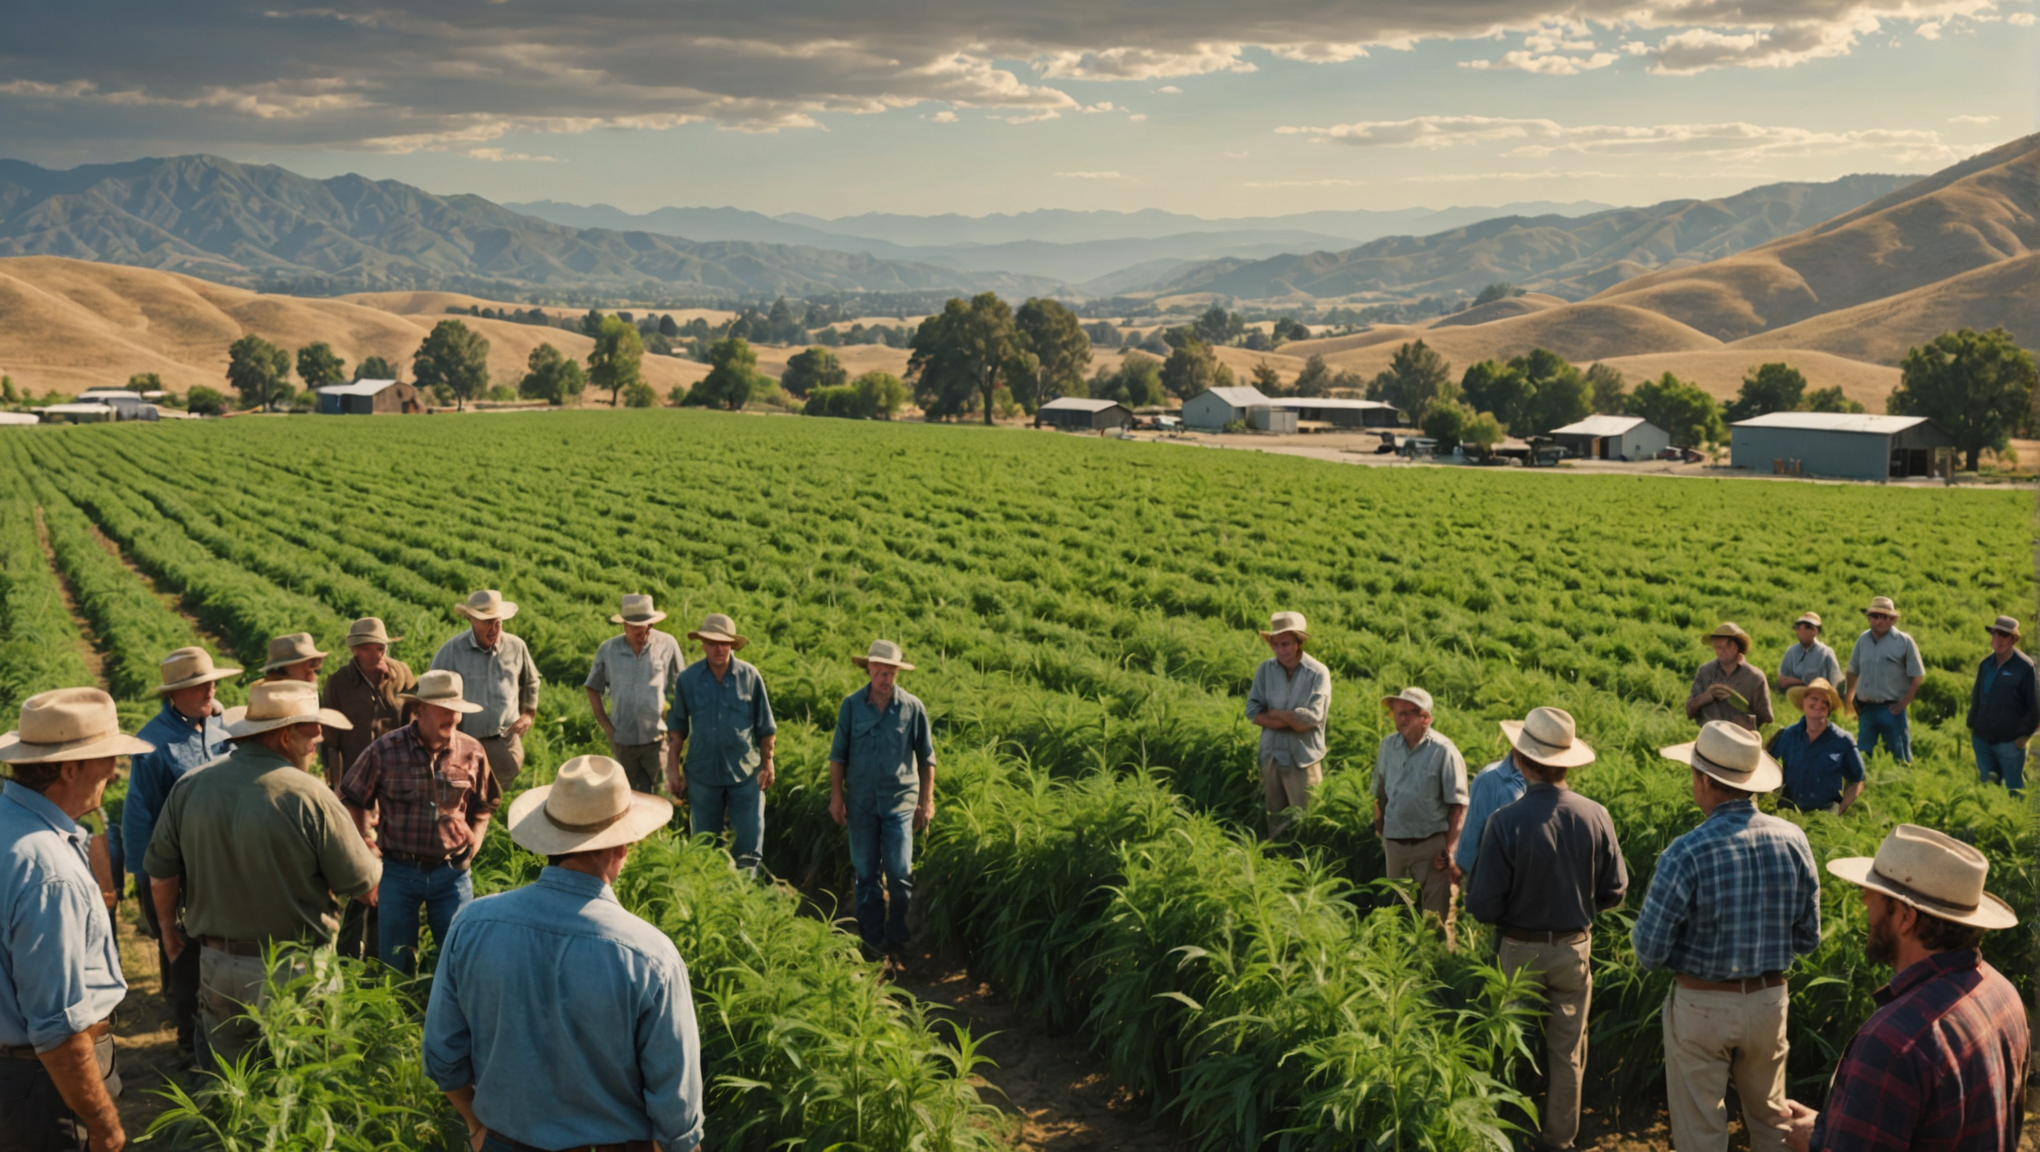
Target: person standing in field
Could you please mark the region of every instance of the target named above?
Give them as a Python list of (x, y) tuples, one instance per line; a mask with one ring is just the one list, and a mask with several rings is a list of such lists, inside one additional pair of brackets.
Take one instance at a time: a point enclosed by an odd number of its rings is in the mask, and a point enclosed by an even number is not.
[(376, 740), (349, 768), (338, 793), (363, 840), (383, 861), (376, 902), (379, 915), (377, 955), (383, 964), (409, 974), (415, 964), (421, 908), (436, 942), (443, 947), (454, 915), (474, 899), (469, 868), (502, 797), (479, 741), (457, 730), (460, 717), (480, 709), (466, 700), (458, 673), (429, 670), (405, 701), (415, 708), (414, 720)]
[(1806, 811), (1826, 811), (1838, 816), (1845, 814), (1854, 804), (1864, 788), (1864, 767), (1851, 734), (1833, 726), (1832, 717), (1841, 710), (1841, 696), (1825, 678), (1815, 677), (1810, 683), (1787, 690), (1788, 701), (1803, 713), (1801, 720), (1775, 733), (1767, 748), (1782, 766), (1783, 784), (1780, 794), (1780, 805)]
[(1322, 778), (1322, 764), (1326, 751), (1325, 727), (1332, 691), (1329, 671), (1323, 663), (1304, 652), (1309, 639), (1305, 616), (1294, 612), (1276, 612), (1267, 630), (1259, 633), (1272, 652), (1256, 669), (1246, 702), (1245, 717), (1261, 729), (1258, 757), (1271, 839), (1281, 839), (1291, 827), (1290, 810), (1305, 810)]
[(1717, 720), (1735, 723), (1754, 732), (1774, 721), (1769, 686), (1761, 671), (1748, 663), (1746, 658), (1751, 644), (1750, 636), (1734, 622), (1725, 622), (1704, 638), (1716, 652), (1716, 658), (1701, 665), (1696, 674), (1686, 708), (1688, 717), (1703, 725)]
[(301, 632), (272, 638), (268, 644), (266, 662), (260, 670), (260, 682), (297, 681), (316, 684), (319, 673), (328, 654), (317, 649), (310, 634)]
[(259, 1037), (258, 1028), (241, 1016), (268, 995), (264, 951), (276, 941), (331, 946), (340, 923), (335, 899), (372, 899), (382, 870), (333, 792), (312, 771), (323, 728), (349, 725), (341, 714), (320, 708), (315, 688), (297, 680), (255, 684), (246, 706), (226, 710), (226, 729), (236, 746), (226, 757), (189, 774), (171, 790), (146, 853), (166, 953), (175, 961), (187, 947), (200, 947), (200, 1038), (222, 1066), (233, 1064)]
[(921, 700), (896, 686), (898, 672), (914, 670), (895, 641), (875, 640), (864, 655), (850, 658), (868, 674), (868, 686), (850, 694), (840, 705), (829, 760), (831, 818), (848, 830), (855, 879), (855, 910), (866, 959), (886, 958), (895, 973), (903, 973), (912, 887), (912, 837), (927, 827), (933, 819), (935, 754), (929, 717)]
[(188, 647), (170, 652), (161, 663), (162, 683), (154, 690), (163, 700), (163, 708), (138, 734), (155, 749), (133, 757), (121, 822), (127, 865), (134, 877), (137, 896), (149, 932), (156, 939), (163, 994), (173, 1022), (180, 1058), (188, 1063), (194, 1060), (199, 978), (197, 953), (190, 950), (173, 963), (165, 952), (145, 859), (159, 812), (173, 785), (188, 772), (227, 753), (230, 743), (216, 698), (217, 683), (241, 675), (241, 668), (218, 668), (204, 648)]
[(1432, 727), (1433, 699), (1423, 688), (1410, 687), (1381, 701), (1390, 710), (1395, 730), (1381, 740), (1374, 769), (1374, 833), (1382, 838), (1388, 878), (1413, 878), (1420, 887), (1422, 909), (1439, 917), (1449, 945), (1454, 939), (1454, 886), (1460, 877), (1455, 859), (1469, 797), (1464, 759), (1454, 743)]
[(1793, 629), (1798, 642), (1787, 647), (1780, 664), (1777, 685), (1781, 690), (1805, 685), (1817, 678), (1826, 679), (1830, 685), (1842, 682), (1841, 666), (1833, 649), (1819, 639), (1822, 621), (1817, 613), (1809, 611), (1801, 615), (1794, 623)]
[(2010, 1152), (2021, 1145), (2030, 1038), (2025, 1008), (2015, 987), (1979, 954), (1984, 933), (2016, 927), (2017, 917), (2006, 903), (1983, 890), (1990, 862), (1977, 848), (1925, 827), (1900, 823), (1885, 839), (1874, 858), (1853, 857), (1828, 861), (1828, 872), (1861, 888), (1869, 926), (1866, 953), (1872, 963), (1892, 967), (1894, 977), (1873, 995), (1878, 1007), (1848, 1044), (1835, 1071), (1821, 1112), (1789, 1099), (1779, 1122), (1788, 1125), (1786, 1145), (1797, 1152), (1819, 1149), (1968, 1149)]
[[(326, 680), (320, 704), (349, 718), (352, 729), (329, 728), (324, 732), (321, 746), (327, 784), (338, 794), (345, 772), (374, 741), (408, 721), (410, 709), (402, 697), (416, 688), (418, 680), (408, 665), (389, 656), (388, 648), (403, 637), (390, 637), (382, 620), (370, 616), (352, 622), (345, 641), (352, 658)], [(380, 935), (379, 905), (348, 901), (336, 945), (340, 954), (360, 960), (377, 952)]]
[(670, 937), (622, 907), (612, 889), (634, 844), (671, 820), (671, 801), (632, 790), (622, 766), (606, 756), (580, 756), (562, 764), (555, 784), (529, 789), (512, 804), (508, 818), (511, 839), (548, 862), (533, 884), (475, 901), (457, 916), (442, 949), (427, 1008), (423, 1046), (425, 1069), (467, 1123), (470, 1147), (482, 1152), (532, 1152), (536, 1149), (692, 1150), (702, 1142), (704, 1098), (699, 1040), (687, 969)]
[(1785, 1071), (1788, 1046), (1786, 968), (1820, 944), (1819, 884), (1809, 843), (1796, 824), (1757, 811), (1753, 796), (1779, 788), (1783, 772), (1764, 751), (1755, 732), (1727, 721), (1709, 721), (1694, 742), (1661, 749), (1662, 756), (1689, 766), (1693, 799), (1706, 817), (1699, 827), (1679, 837), (1662, 853), (1631, 937), (1637, 960), (1645, 969), (1670, 968), (1676, 982), (1662, 1009), (1671, 1145), (1681, 1152), (1725, 1152), (1728, 1146), (1726, 1088), (1733, 1080), (1753, 1152), (1782, 1152), (1785, 1130), (1774, 1119), (1785, 1107)]
[(1908, 764), (1912, 761), (1907, 710), (1924, 681), (1924, 665), (1914, 638), (1894, 627), (1900, 615), (1891, 597), (1875, 597), (1864, 613), (1870, 626), (1857, 638), (1848, 661), (1846, 703), (1859, 716), (1858, 750), (1866, 762), (1881, 741), (1897, 763)]
[(2040, 688), (2033, 659), (2016, 647), (2021, 636), (2019, 620), (2010, 616), (1998, 616), (1988, 629), (1991, 651), (1980, 664), (1971, 692), (1968, 722), (1981, 781), (1989, 784), (1996, 775), (2013, 795), (2022, 794), (2027, 745), (2040, 724)]
[(100, 806), (106, 785), (116, 774), (118, 756), (150, 753), (153, 745), (121, 733), (113, 699), (97, 688), (71, 688), (36, 694), (21, 704), (19, 728), (0, 738), (0, 759), (11, 775), (0, 798), (0, 972), (0, 1149), (117, 1151), (127, 1140), (114, 1100), (121, 1092), (110, 1017), (127, 992), (113, 925), (87, 860), (88, 833), (75, 821)]
[(470, 701), (481, 706), (477, 712), (462, 716), (461, 731), (480, 740), (499, 788), (507, 792), (524, 765), (522, 737), (534, 723), (542, 678), (523, 639), (504, 631), (504, 623), (516, 615), (519, 605), (505, 600), (497, 590), (479, 591), (454, 608), (472, 622), (470, 628), (445, 642), (436, 652), (430, 667), (460, 674)]
[(775, 781), (776, 725), (765, 684), (756, 667), (733, 656), (749, 643), (726, 614), (707, 614), (700, 628), (686, 635), (703, 646), (703, 658), (680, 671), (674, 681), (666, 777), (673, 796), (687, 796), (693, 834), (723, 835), (726, 820), (733, 840), (732, 855), (738, 867), (756, 876), (761, 865), (765, 815), (764, 794)]
[(1565, 781), (1570, 770), (1592, 763), (1596, 753), (1576, 736), (1574, 719), (1562, 710), (1540, 706), (1523, 720), (1500, 723), (1512, 749), (1511, 759), (1529, 783), (1522, 799), (1496, 811), (1487, 823), (1466, 897), (1467, 914), (1498, 929), (1497, 966), (1509, 973), (1528, 970), (1544, 991), (1548, 1013), (1544, 1023), (1548, 1090), (1540, 1115), (1543, 1147), (1560, 1152), (1571, 1149), (1578, 1132), (1582, 1077), (1586, 1056), (1586, 1024), (1591, 1004), (1590, 929), (1593, 918), (1622, 904), (1629, 879), (1610, 816), (1604, 807), (1573, 792)]
[(1521, 767), (1522, 758), (1513, 748), (1500, 759), (1486, 766), (1472, 779), (1466, 813), (1454, 860), (1462, 875), (1462, 882), (1470, 891), (1472, 874), (1477, 863), (1478, 852), (1487, 822), (1497, 811), (1521, 798), (1529, 785)]
[[(653, 626), (668, 617), (655, 609), (650, 595), (624, 594), (620, 612), (609, 619), (624, 626), (624, 634), (608, 639), (599, 647), (584, 685), (593, 715), (607, 737), (613, 758), (623, 765), (633, 791), (656, 794), (664, 763), (667, 727), (663, 714), (670, 685), (678, 678), (683, 664), (678, 643), (669, 633), (658, 631)], [(605, 707), (603, 697), (606, 690), (614, 710)]]

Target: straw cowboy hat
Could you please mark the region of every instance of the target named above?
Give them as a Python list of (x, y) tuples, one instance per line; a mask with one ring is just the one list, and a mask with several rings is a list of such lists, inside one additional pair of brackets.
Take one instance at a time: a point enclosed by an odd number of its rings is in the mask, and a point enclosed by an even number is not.
[(1550, 707), (1539, 707), (1531, 710), (1523, 721), (1500, 721), (1500, 727), (1511, 746), (1529, 759), (1543, 765), (1568, 768), (1582, 766), (1593, 762), (1597, 755), (1587, 744), (1576, 737), (1574, 717), (1562, 710)]
[(2015, 639), (2021, 637), (2021, 628), (2020, 623), (2015, 617), (2000, 614), (1986, 630), (1993, 633), (2001, 632), (2010, 636)]
[(1804, 708), (1804, 699), (1809, 693), (1822, 695), (1828, 701), (1830, 712), (1840, 712), (1844, 706), (1841, 696), (1828, 680), (1822, 677), (1816, 677), (1805, 684), (1789, 688), (1786, 694), (1790, 705), (1803, 712)]
[(1794, 621), (1795, 626), (1799, 624), (1809, 624), (1818, 631), (1823, 627), (1822, 617), (1816, 612), (1809, 611), (1804, 613)]
[(1308, 642), (1309, 637), (1305, 615), (1295, 612), (1283, 611), (1272, 614), (1268, 629), (1258, 632), (1262, 639), (1269, 640), (1275, 636), (1287, 632), (1295, 634), (1300, 640)]
[(1383, 697), (1381, 701), (1383, 707), (1390, 707), (1392, 703), (1399, 700), (1413, 705), (1426, 713), (1433, 713), (1434, 703), (1431, 694), (1419, 687), (1407, 687), (1397, 694)]
[(905, 662), (902, 649), (897, 643), (883, 639), (873, 641), (865, 655), (853, 655), (850, 661), (863, 669), (874, 663), (890, 665), (902, 670), (913, 670), (915, 665)]
[(736, 633), (734, 622), (729, 615), (713, 613), (705, 616), (700, 627), (686, 634), (687, 639), (697, 641), (714, 641), (730, 643), (734, 650), (740, 650), (747, 645), (749, 639)]
[(1660, 749), (1665, 758), (1683, 763), (1732, 788), (1753, 793), (1773, 792), (1783, 784), (1782, 769), (1764, 750), (1757, 733), (1725, 721), (1710, 721), (1701, 728), (1697, 741)]
[(456, 610), (471, 620), (484, 621), (507, 621), (517, 614), (519, 607), (516, 603), (505, 600), (499, 591), (492, 589), (474, 592), (465, 602), (454, 605)]
[(242, 668), (215, 668), (211, 654), (201, 647), (186, 647), (171, 651), (161, 663), (162, 683), (153, 689), (156, 694), (162, 695), (192, 687), (233, 678), (242, 674)]
[(401, 635), (393, 637), (388, 634), (384, 623), (381, 619), (373, 617), (364, 617), (353, 622), (345, 638), (345, 645), (350, 649), (372, 643), (387, 647), (404, 639)]
[(1888, 615), (1896, 621), (1901, 615), (1890, 597), (1878, 596), (1873, 598), (1868, 608), (1863, 610), (1865, 615), (1878, 614)]
[(1738, 625), (1732, 622), (1724, 622), (1703, 638), (1703, 642), (1709, 643), (1718, 639), (1730, 639), (1736, 642), (1742, 655), (1747, 655), (1751, 646), (1751, 639), (1748, 633)]
[(464, 681), (459, 673), (449, 670), (431, 670), (419, 677), (416, 687), (412, 692), (399, 694), (399, 699), (443, 708), (457, 713), (470, 714), (482, 711), (482, 706), (468, 702), (464, 696)]
[(354, 726), (345, 715), (335, 710), (320, 707), (316, 687), (304, 681), (276, 681), (260, 683), (249, 689), (249, 704), (227, 709), (222, 717), (228, 736), (238, 739), (298, 724), (315, 723), (341, 730), (351, 730)]
[(19, 729), (0, 737), (0, 762), (15, 764), (58, 763), (151, 752), (155, 745), (120, 732), (115, 703), (107, 693), (97, 688), (68, 688), (39, 693), (21, 703)]
[(308, 660), (324, 658), (329, 654), (317, 649), (310, 634), (301, 632), (277, 637), (268, 642), (266, 656), (267, 661), (260, 670), (264, 673)]
[(652, 596), (646, 594), (622, 594), (620, 614), (610, 616), (610, 623), (637, 625), (651, 625), (667, 619), (667, 614), (654, 608)]
[(561, 766), (554, 784), (529, 789), (512, 803), (508, 817), (511, 840), (535, 854), (550, 856), (597, 850), (637, 842), (666, 824), (672, 816), (672, 803), (664, 798), (631, 791), (622, 764), (606, 756), (588, 755), (572, 758)]
[(2017, 925), (2017, 916), (2006, 903), (1983, 890), (1990, 862), (1978, 849), (1932, 829), (1902, 822), (1887, 835), (1874, 858), (1854, 857), (1829, 860), (1827, 870), (1843, 880), (1880, 892), (1929, 915), (1970, 927), (2001, 930)]

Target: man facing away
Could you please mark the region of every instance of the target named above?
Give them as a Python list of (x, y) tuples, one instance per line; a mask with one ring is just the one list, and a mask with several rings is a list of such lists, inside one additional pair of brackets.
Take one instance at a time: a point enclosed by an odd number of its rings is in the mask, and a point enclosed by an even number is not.
[(763, 678), (756, 667), (733, 655), (748, 644), (729, 616), (711, 612), (687, 639), (701, 643), (704, 657), (682, 670), (674, 682), (667, 770), (669, 788), (675, 796), (687, 796), (693, 834), (723, 835), (726, 821), (732, 838), (732, 855), (738, 867), (756, 876), (761, 866), (765, 816), (764, 793), (775, 781), (776, 724)]
[(1374, 831), (1382, 840), (1388, 878), (1412, 878), (1419, 884), (1422, 910), (1439, 918), (1449, 945), (1454, 939), (1454, 886), (1460, 878), (1455, 859), (1469, 797), (1463, 757), (1454, 743), (1432, 727), (1433, 697), (1422, 688), (1411, 687), (1381, 701), (1391, 714), (1394, 730), (1380, 741), (1374, 772)]
[(1310, 637), (1303, 614), (1279, 611), (1272, 616), (1269, 628), (1259, 633), (1273, 654), (1257, 667), (1246, 702), (1246, 718), (1261, 729), (1258, 757), (1271, 839), (1279, 839), (1290, 829), (1289, 811), (1307, 809), (1313, 793), (1322, 780), (1322, 763), (1326, 750), (1325, 726), (1330, 702), (1331, 677), (1325, 665), (1304, 651)]
[(1874, 597), (1864, 612), (1869, 627), (1860, 634), (1848, 658), (1846, 704), (1858, 714), (1858, 748), (1866, 762), (1881, 741), (1897, 763), (1911, 763), (1908, 708), (1924, 681), (1924, 666), (1917, 644), (1911, 636), (1895, 627), (1900, 614), (1891, 597)]
[(454, 609), (470, 620), (470, 628), (446, 641), (436, 652), (430, 667), (460, 674), (470, 701), (480, 706), (478, 711), (462, 716), (460, 730), (480, 741), (499, 787), (507, 792), (522, 768), (525, 754), (521, 738), (534, 723), (542, 678), (522, 638), (505, 632), (503, 624), (517, 614), (518, 606), (493, 589), (476, 592)]
[(904, 970), (911, 896), (913, 836), (932, 822), (935, 756), (928, 713), (920, 700), (896, 686), (898, 672), (914, 670), (895, 641), (875, 640), (864, 655), (850, 658), (868, 674), (868, 686), (851, 694), (841, 703), (829, 759), (831, 818), (848, 830), (855, 881), (855, 909), (865, 957), (874, 961), (884, 955), (896, 975)]
[[(610, 622), (624, 625), (624, 634), (608, 639), (599, 647), (584, 685), (593, 715), (609, 741), (612, 757), (623, 765), (634, 792), (656, 793), (662, 772), (668, 728), (663, 715), (670, 686), (679, 675), (683, 664), (678, 643), (672, 636), (653, 627), (668, 616), (655, 609), (651, 595), (624, 594), (619, 614), (610, 616)], [(605, 690), (609, 697), (609, 707), (604, 705)]]

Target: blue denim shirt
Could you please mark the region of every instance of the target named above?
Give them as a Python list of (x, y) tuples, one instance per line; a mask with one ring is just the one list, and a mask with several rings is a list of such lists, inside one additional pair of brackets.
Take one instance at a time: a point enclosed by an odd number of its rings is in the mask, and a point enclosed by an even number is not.
[(1526, 791), (1527, 783), (1510, 754), (1483, 769), (1471, 784), (1467, 808), (1454, 862), (1464, 872), (1470, 872), (1478, 858), (1481, 837), (1487, 821), (1495, 812), (1521, 798)]
[(110, 918), (87, 859), (88, 834), (50, 800), (27, 788), (9, 782), (0, 796), (0, 1045), (48, 1051), (110, 1015), (127, 991)]
[[(155, 751), (132, 757), (128, 792), (122, 808), (121, 830), (129, 872), (145, 881), (147, 876), (143, 863), (161, 808), (173, 784), (192, 769), (224, 755), (231, 750), (222, 717), (211, 714), (196, 723), (183, 716), (165, 700), (161, 710), (137, 735), (155, 746)], [(143, 899), (148, 899), (145, 882), (138, 887)]]
[(762, 677), (754, 665), (732, 657), (724, 676), (718, 681), (704, 658), (684, 668), (676, 679), (667, 723), (673, 739), (685, 740), (684, 770), (690, 784), (726, 787), (742, 784), (756, 774), (762, 761), (757, 742), (776, 734), (776, 725)]
[(1809, 740), (1804, 718), (1773, 735), (1770, 750), (1783, 769), (1784, 781), (1781, 792), (1785, 799), (1802, 808), (1819, 808), (1838, 803), (1847, 782), (1861, 782), (1864, 778), (1864, 767), (1853, 736), (1832, 724), (1827, 725), (1818, 739)]
[(929, 717), (921, 700), (896, 686), (883, 712), (870, 705), (868, 685), (849, 695), (840, 706), (829, 759), (844, 764), (846, 798), (854, 801), (888, 803), (896, 808), (911, 808), (919, 799), (919, 762), (935, 763)]
[(434, 978), (425, 1022), (424, 1063), (429, 1076), (445, 1091), (474, 1085), (476, 1117), (492, 1131), (537, 1148), (571, 1148), (651, 1139), (668, 1152), (689, 1152), (703, 1136), (703, 1091), (700, 1050), (688, 973), (671, 939), (623, 908), (599, 877), (550, 866), (530, 886), (476, 900), (455, 916)]
[(1750, 799), (1721, 802), (1700, 826), (1676, 839), (1660, 856), (1645, 902), (1631, 932), (1637, 961), (1645, 968), (1666, 968), (1704, 980), (1725, 981), (1785, 971), (1797, 955), (1811, 953), (1820, 943), (1819, 883), (1806, 834), (1789, 821), (1758, 812)]

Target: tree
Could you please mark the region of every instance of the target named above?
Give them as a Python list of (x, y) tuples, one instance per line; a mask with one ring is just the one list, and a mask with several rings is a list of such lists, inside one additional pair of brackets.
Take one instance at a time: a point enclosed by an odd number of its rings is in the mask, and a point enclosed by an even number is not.
[(643, 344), (636, 327), (618, 315), (603, 319), (588, 358), (588, 383), (596, 389), (608, 389), (611, 393), (610, 407), (615, 407), (622, 392), (640, 382)]
[(465, 400), (486, 393), (489, 383), (487, 360), (490, 342), (458, 320), (439, 320), (412, 358), (414, 379), (418, 387), (444, 391), (456, 398), (457, 406), (464, 409)]
[(1530, 390), (1522, 373), (1511, 365), (1492, 360), (1484, 360), (1471, 365), (1461, 379), (1460, 388), (1465, 404), (1474, 410), (1491, 412), (1507, 427), (1513, 429), (1522, 425), (1529, 410)]
[(1083, 396), (1085, 373), (1091, 361), (1091, 340), (1076, 315), (1058, 301), (1031, 297), (1017, 310), (1014, 320), (1022, 348), (1034, 357), (1033, 371), (1019, 374), (1010, 382), (1015, 397), (1031, 415), (1040, 405), (1061, 396)]
[(1624, 413), (1627, 399), (1626, 378), (1622, 372), (1597, 361), (1585, 372), (1593, 413), (1611, 415)]
[(604, 315), (597, 309), (592, 308), (579, 320), (579, 329), (583, 335), (593, 338), (599, 334)]
[(823, 347), (811, 347), (789, 358), (786, 368), (780, 378), (781, 387), (795, 398), (803, 398), (816, 387), (840, 387), (848, 384), (849, 376), (834, 353)]
[(194, 415), (203, 416), (218, 416), (223, 414), (227, 409), (226, 396), (219, 391), (208, 387), (198, 386), (190, 389), (185, 398), (185, 406), (187, 411)]
[(1290, 394), (1300, 397), (1322, 397), (1327, 395), (1333, 383), (1334, 376), (1321, 354), (1314, 354), (1306, 360), (1305, 365), (1291, 385)]
[(907, 388), (897, 376), (880, 370), (873, 370), (860, 375), (851, 385), (856, 391), (859, 404), (867, 416), (890, 420), (904, 404), (908, 396)]
[(1244, 322), (1240, 316), (1228, 312), (1223, 307), (1214, 305), (1199, 317), (1191, 326), (1191, 335), (1206, 344), (1220, 346), (1230, 344), (1244, 332)]
[(658, 401), (656, 390), (651, 384), (640, 377), (624, 388), (624, 406), (631, 408), (650, 408), (656, 406)]
[(1838, 385), (1807, 393), (1802, 402), (1801, 409), (1810, 412), (1856, 414), (1864, 413), (1865, 409), (1862, 404), (1847, 397)]
[(1802, 410), (1806, 381), (1800, 372), (1782, 363), (1766, 363), (1750, 371), (1744, 377), (1737, 397), (1727, 408), (1725, 420), (1731, 423), (1774, 412), (1789, 412)]
[(395, 364), (379, 356), (370, 356), (362, 360), (357, 368), (355, 379), (395, 380), (399, 378), (399, 373)]
[(1161, 362), (1139, 352), (1129, 352), (1116, 370), (1109, 370), (1101, 366), (1091, 382), (1090, 391), (1094, 398), (1114, 400), (1131, 409), (1162, 405), (1165, 395), (1160, 374)]
[(1440, 447), (1448, 451), (1458, 445), (1464, 428), (1474, 417), (1474, 413), (1463, 404), (1456, 401), (1447, 400), (1432, 404), (1427, 410), (1424, 418), (1419, 425), (1425, 435), (1436, 440)]
[(742, 337), (727, 337), (714, 343), (709, 350), (710, 373), (687, 393), (685, 404), (703, 406), (720, 406), (732, 411), (740, 410), (767, 382), (756, 370), (757, 354), (750, 344)]
[(1591, 400), (1585, 379), (1579, 371), (1561, 356), (1548, 350), (1538, 348), (1509, 362), (1511, 369), (1521, 373), (1530, 393), (1521, 423), (1509, 424), (1511, 432), (1519, 436), (1537, 435), (1581, 420), (1592, 412)]
[(1310, 332), (1307, 326), (1293, 318), (1284, 316), (1276, 320), (1273, 326), (1272, 337), (1277, 344), (1291, 340), (1306, 340), (1310, 338)]
[(1230, 370), (1218, 362), (1206, 344), (1192, 337), (1171, 353), (1160, 369), (1161, 382), (1167, 391), (1185, 401), (1213, 387), (1229, 386), (1232, 382)]
[(1643, 381), (1629, 399), (1628, 413), (1642, 417), (1668, 433), (1674, 446), (1695, 447), (1704, 443), (1719, 444), (1727, 438), (1721, 407), (1712, 396), (1696, 385), (1680, 380), (1668, 370), (1660, 379)]
[(229, 349), (230, 359), (226, 374), (229, 383), (240, 395), (245, 407), (271, 409), (295, 396), (295, 390), (289, 381), (290, 359), (288, 352), (250, 333), (234, 342)]
[(670, 314), (661, 314), (658, 323), (658, 333), (670, 339), (680, 336), (680, 328)]
[(1265, 395), (1271, 397), (1278, 397), (1286, 395), (1279, 371), (1265, 360), (1261, 360), (1250, 370), (1253, 386)]
[(1030, 370), (1010, 308), (995, 293), (986, 292), (967, 301), (951, 297), (941, 313), (924, 319), (912, 339), (908, 373), (916, 398), (929, 421), (962, 414), (974, 404), (983, 412), (986, 425), (993, 423), (993, 393), (1020, 372)]
[(9, 404), (17, 404), (24, 403), (27, 397), (17, 389), (10, 375), (0, 375), (0, 401)]
[(1964, 454), (1964, 471), (1978, 471), (1980, 454), (1985, 448), (2002, 453), (2008, 449), (2010, 437), (2031, 409), (2036, 379), (2035, 362), (2001, 327), (1981, 333), (1966, 328), (1941, 335), (1925, 345), (1910, 349), (1901, 366), (1901, 382), (1888, 399), (1887, 409), (1891, 414), (1923, 416), (1933, 419), (1954, 436), (1957, 450)]
[(1490, 412), (1479, 412), (1464, 422), (1459, 433), (1459, 440), (1462, 445), (1471, 449), (1478, 455), (1486, 456), (1504, 439), (1505, 433), (1500, 421)]
[(131, 374), (127, 382), (127, 387), (131, 390), (138, 392), (158, 391), (163, 390), (163, 386), (160, 374), (153, 372)]
[(523, 397), (543, 400), (552, 405), (563, 405), (569, 397), (578, 396), (586, 387), (586, 379), (578, 361), (566, 357), (550, 343), (543, 343), (533, 350), (527, 360), (528, 372), (519, 383), (518, 392)]
[(1431, 404), (1455, 398), (1458, 391), (1450, 376), (1450, 364), (1437, 352), (1420, 340), (1400, 346), (1388, 367), (1366, 386), (1367, 399), (1388, 403), (1408, 415), (1413, 424), (1420, 426)]
[(344, 363), (325, 342), (316, 342), (299, 349), (296, 355), (297, 373), (308, 390), (344, 383), (349, 380)]
[(1471, 307), (1476, 307), (1500, 300), (1523, 295), (1525, 291), (1505, 282), (1488, 284), (1474, 299)]

